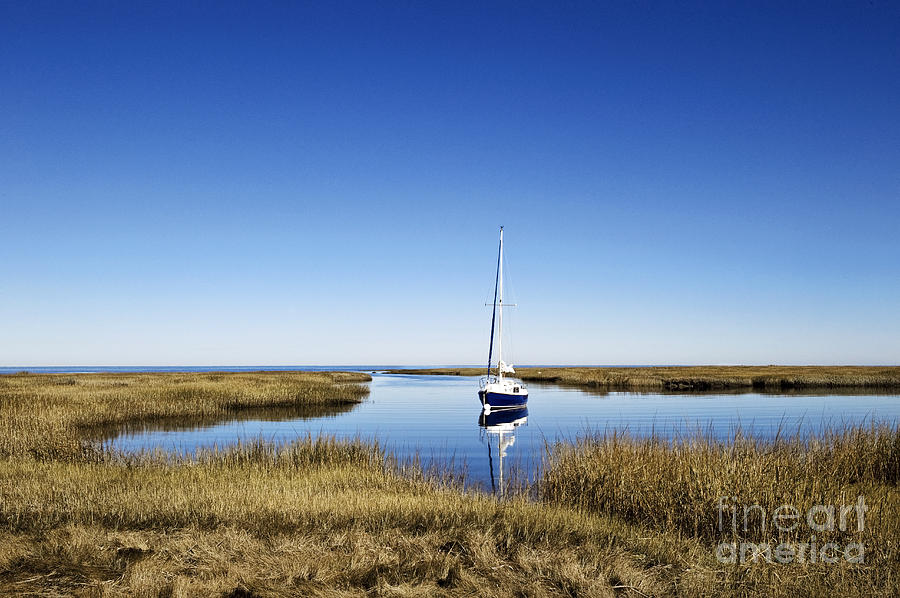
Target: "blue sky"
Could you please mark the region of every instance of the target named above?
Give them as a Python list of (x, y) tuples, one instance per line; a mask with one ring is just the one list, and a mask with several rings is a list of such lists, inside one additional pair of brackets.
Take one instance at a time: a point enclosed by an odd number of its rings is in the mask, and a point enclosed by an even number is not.
[(64, 365), (478, 363), (485, 361), (497, 227), (505, 224), (510, 280), (519, 307), (512, 319), (513, 357), (520, 363), (642, 364), (649, 363), (900, 363), (900, 4), (884, 2), (710, 3), (362, 3), (283, 4), (2, 2), (0, 17), (0, 365)]

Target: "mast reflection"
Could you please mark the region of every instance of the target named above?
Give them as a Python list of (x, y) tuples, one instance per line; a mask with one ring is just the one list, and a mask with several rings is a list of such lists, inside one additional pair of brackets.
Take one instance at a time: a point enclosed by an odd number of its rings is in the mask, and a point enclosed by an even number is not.
[[(488, 413), (482, 412), (479, 418), (479, 425), (482, 429), (482, 438), (486, 438), (487, 442), (492, 491), (496, 494), (503, 495), (505, 491), (503, 461), (507, 451), (515, 442), (515, 429), (527, 422), (528, 411), (526, 407), (517, 409), (499, 410)], [(496, 448), (498, 474), (495, 478), (494, 452)]]

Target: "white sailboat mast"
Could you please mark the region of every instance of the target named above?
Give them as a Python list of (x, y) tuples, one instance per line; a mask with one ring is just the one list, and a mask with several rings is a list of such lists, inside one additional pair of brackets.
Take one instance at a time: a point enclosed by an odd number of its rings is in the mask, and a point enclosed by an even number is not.
[(497, 340), (498, 350), (498, 379), (502, 381), (503, 377), (502, 356), (502, 336), (503, 314), (503, 303), (502, 299), (503, 295), (503, 228), (501, 225), (500, 232), (500, 241), (498, 273), (498, 336)]

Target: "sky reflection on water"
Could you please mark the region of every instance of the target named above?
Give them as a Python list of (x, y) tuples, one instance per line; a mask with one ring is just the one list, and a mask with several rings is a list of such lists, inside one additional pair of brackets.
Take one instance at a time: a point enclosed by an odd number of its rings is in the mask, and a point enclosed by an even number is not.
[(574, 439), (585, 434), (624, 429), (634, 435), (656, 434), (668, 438), (700, 432), (718, 438), (731, 438), (738, 430), (761, 437), (802, 434), (873, 421), (896, 423), (900, 420), (900, 396), (845, 394), (671, 394), (619, 392), (599, 393), (553, 385), (531, 384), (527, 411), (511, 429), (500, 434), (503, 422), (483, 421), (476, 393), (477, 379), (464, 377), (374, 374), (369, 398), (359, 405), (309, 413), (279, 411), (250, 413), (249, 418), (215, 422), (187, 422), (183, 425), (145, 426), (125, 431), (111, 440), (109, 446), (131, 452), (159, 449), (177, 452), (191, 452), (198, 448), (224, 447), (240, 441), (264, 440), (283, 444), (301, 436), (322, 434), (345, 438), (377, 439), (402, 460), (418, 455), (425, 467), (450, 467), (458, 472), (464, 471), (470, 481), (491, 487), (491, 464), (497, 481), (499, 444), (505, 445), (504, 469), (508, 475), (511, 470), (532, 471), (539, 465), (548, 442)]

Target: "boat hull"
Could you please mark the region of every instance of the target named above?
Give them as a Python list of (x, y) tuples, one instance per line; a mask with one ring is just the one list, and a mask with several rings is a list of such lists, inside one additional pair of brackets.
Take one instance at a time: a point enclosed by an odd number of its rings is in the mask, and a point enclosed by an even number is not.
[(505, 408), (519, 408), (526, 405), (528, 397), (527, 393), (505, 393), (486, 391), (479, 391), (479, 398), (483, 404), (488, 404), (492, 409)]

